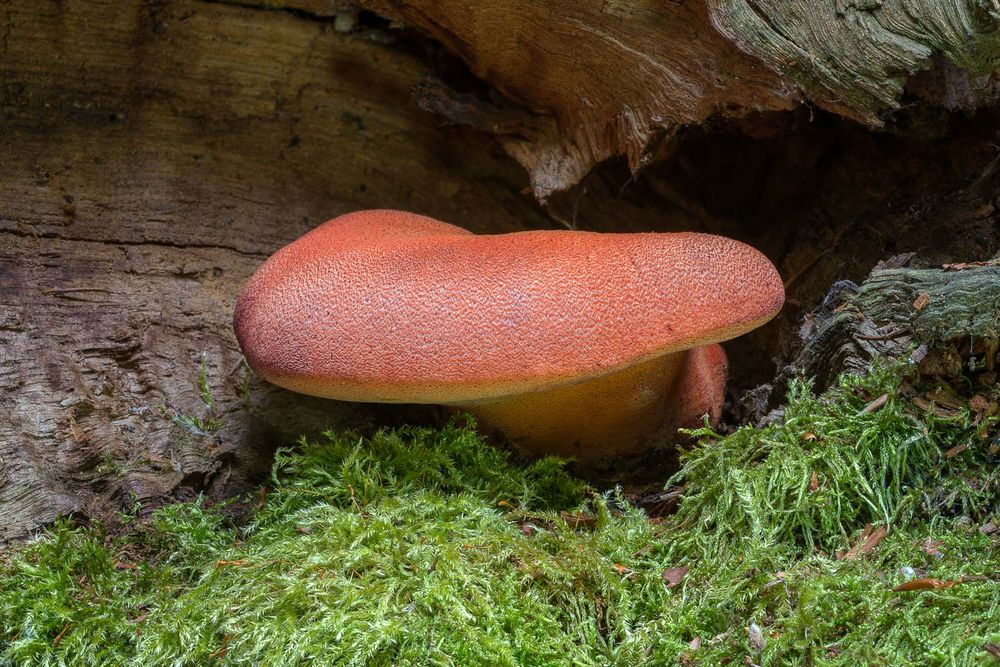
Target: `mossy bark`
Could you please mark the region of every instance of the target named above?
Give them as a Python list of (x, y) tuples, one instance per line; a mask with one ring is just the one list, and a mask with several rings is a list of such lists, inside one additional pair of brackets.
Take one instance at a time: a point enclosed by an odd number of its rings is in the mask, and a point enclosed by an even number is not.
[[(911, 256), (905, 254), (876, 267), (860, 286), (845, 280), (835, 285), (819, 310), (806, 318), (801, 331), (803, 346), (795, 360), (783, 369), (774, 383), (763, 386), (749, 395), (754, 414), (759, 418), (781, 401), (788, 381), (795, 376), (816, 378), (819, 389), (825, 388), (842, 372), (866, 373), (877, 359), (910, 359), (915, 363), (923, 363), (928, 372), (946, 374), (944, 358), (952, 358), (957, 365), (952, 375), (992, 372), (997, 364), (997, 342), (1000, 337), (1000, 260), (923, 269), (903, 267)], [(942, 356), (940, 350), (952, 345), (957, 353)]]

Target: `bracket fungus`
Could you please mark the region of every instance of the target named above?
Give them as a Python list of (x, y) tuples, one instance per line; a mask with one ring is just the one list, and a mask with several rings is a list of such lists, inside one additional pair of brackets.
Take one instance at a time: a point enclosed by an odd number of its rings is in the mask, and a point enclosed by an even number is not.
[(655, 436), (720, 417), (726, 378), (726, 356), (717, 342), (739, 336), (772, 318), (783, 305), (784, 291), (778, 272), (762, 253), (736, 240), (696, 233), (611, 234), (573, 231), (535, 231), (478, 236), (456, 226), (404, 211), (374, 210), (347, 214), (327, 222), (275, 253), (254, 273), (238, 299), (234, 320), (236, 334), (250, 366), (268, 381), (293, 391), (348, 401), (443, 404), (471, 412), (483, 426), (501, 431), (513, 444), (533, 453), (574, 457), (584, 462), (640, 451)]

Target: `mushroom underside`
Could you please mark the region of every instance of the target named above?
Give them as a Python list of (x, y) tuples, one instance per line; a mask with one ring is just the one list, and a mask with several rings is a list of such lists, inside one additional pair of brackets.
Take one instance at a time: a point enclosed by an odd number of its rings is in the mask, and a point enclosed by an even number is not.
[(658, 440), (674, 442), (677, 429), (700, 426), (707, 414), (711, 423), (716, 424), (720, 418), (727, 374), (726, 356), (720, 344), (712, 344), (679, 352), (669, 353), (613, 373), (571, 385), (535, 392), (524, 393), (485, 403), (456, 404), (456, 408), (472, 414), (484, 430), (499, 432), (514, 446), (527, 453), (557, 455), (588, 464), (613, 457), (637, 453)]

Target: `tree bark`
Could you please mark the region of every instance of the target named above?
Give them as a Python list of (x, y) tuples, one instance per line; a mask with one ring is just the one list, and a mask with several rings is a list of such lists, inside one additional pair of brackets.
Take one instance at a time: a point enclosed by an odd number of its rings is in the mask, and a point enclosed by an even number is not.
[[(950, 107), (972, 108), (995, 101), (1000, 11), (995, 4), (978, 0), (899, 0), (846, 2), (841, 0), (689, 0), (653, 3), (630, 0), (560, 0), (544, 3), (521, 0), (470, 2), (466, 0), (359, 0), (359, 4), (419, 27), (461, 56), (476, 74), (504, 93), (506, 101), (532, 113), (531, 121), (503, 123), (494, 129), (505, 147), (529, 172), (536, 195), (543, 199), (580, 181), (598, 163), (613, 155), (625, 155), (633, 173), (656, 156), (648, 151), (653, 139), (714, 118), (788, 109), (805, 102), (876, 127), (882, 124), (885, 113), (898, 107), (908, 75), (931, 68), (938, 56), (949, 80), (923, 83), (927, 95)], [(481, 124), (468, 116), (463, 122)]]
[(475, 230), (516, 230), (549, 222), (523, 189), (529, 184), (521, 171), (480, 133), (443, 128), (437, 118), (407, 103), (410, 89), (431, 71), (425, 59), (381, 44), (377, 33), (335, 31), (334, 18), (193, 1), (163, 2), (0, 2), (0, 356), (0, 540), (10, 539), (71, 511), (112, 522), (116, 512), (205, 491), (217, 497), (235, 494), (267, 469), (272, 448), (293, 443), (299, 434), (334, 426), (364, 426), (375, 414), (369, 408), (300, 397), (259, 382), (248, 373), (230, 327), (234, 301), (244, 281), (269, 254), (327, 218), (358, 208), (401, 207), (459, 221)]
[(781, 371), (775, 381), (750, 392), (748, 400), (753, 418), (762, 419), (782, 402), (789, 381), (795, 378), (814, 378), (817, 391), (826, 388), (843, 372), (866, 374), (875, 362), (906, 359), (920, 366), (921, 372), (953, 378), (981, 374), (980, 379), (987, 387), (996, 385), (1000, 343), (1000, 259), (986, 262), (953, 264), (931, 269), (904, 268), (912, 254), (897, 257), (876, 267), (860, 286), (846, 280), (837, 284), (817, 311), (806, 317), (801, 329), (803, 346), (796, 358)]

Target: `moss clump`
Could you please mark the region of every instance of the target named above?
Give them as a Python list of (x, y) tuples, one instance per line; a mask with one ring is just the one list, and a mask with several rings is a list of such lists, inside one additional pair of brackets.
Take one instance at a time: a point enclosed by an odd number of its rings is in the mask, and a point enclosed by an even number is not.
[[(807, 383), (792, 384), (782, 422), (760, 429), (744, 428), (724, 439), (707, 429), (693, 432), (700, 438), (699, 445), (682, 457), (683, 468), (671, 482), (687, 484), (685, 499), (677, 516), (679, 524), (697, 528), (684, 532), (685, 540), (698, 542), (702, 553), (716, 555), (732, 547), (742, 549), (747, 542), (780, 546), (809, 553), (818, 548), (830, 553), (843, 545), (852, 532), (869, 522), (894, 527), (912, 519), (922, 500), (921, 490), (952, 483), (958, 493), (948, 511), (982, 512), (984, 499), (976, 485), (961, 481), (969, 466), (981, 467), (987, 444), (981, 434), (984, 430), (966, 409), (942, 416), (933, 410), (919, 409), (900, 393), (905, 371), (904, 367), (876, 367), (869, 376), (843, 375), (837, 387), (823, 396), (813, 396)], [(943, 455), (955, 443), (969, 443), (973, 453), (953, 460)], [(942, 508), (924, 507), (929, 513)]]
[[(248, 525), (237, 527), (195, 503), (161, 509), (150, 523), (119, 539), (62, 524), (0, 563), (0, 654), (7, 664), (114, 664), (187, 665), (334, 664), (549, 665), (718, 664), (725, 659), (771, 665), (988, 664), (987, 642), (1000, 644), (999, 548), (979, 527), (997, 513), (1000, 485), (983, 436), (995, 426), (961, 411), (947, 418), (915, 408), (898, 394), (903, 368), (879, 370), (866, 379), (848, 378), (819, 398), (797, 385), (783, 423), (722, 438), (703, 430), (677, 478), (688, 490), (676, 516), (657, 522), (613, 494), (596, 494), (565, 473), (557, 460), (519, 467), (457, 423), (442, 430), (401, 429), (362, 439), (336, 434), (279, 455), (266, 498)], [(838, 559), (868, 523), (887, 525), (889, 535), (866, 555)], [(939, 590), (893, 592), (908, 575), (950, 580), (973, 575), (980, 578)], [(593, 514), (593, 522), (566, 521), (562, 512)], [(970, 448), (951, 459), (942, 454), (961, 442)], [(888, 397), (880, 409), (863, 410), (884, 393)]]

